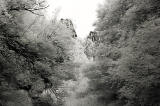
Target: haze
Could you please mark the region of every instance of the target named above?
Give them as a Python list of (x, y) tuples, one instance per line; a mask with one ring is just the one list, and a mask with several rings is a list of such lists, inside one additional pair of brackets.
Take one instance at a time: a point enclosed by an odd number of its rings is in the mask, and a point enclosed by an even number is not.
[(48, 9), (48, 17), (54, 16), (53, 15), (57, 10), (59, 11), (59, 15), (58, 18), (68, 18), (72, 20), (73, 22), (77, 33), (80, 38), (84, 38), (88, 35), (90, 31), (94, 29), (94, 27), (92, 26), (96, 19), (96, 11), (99, 3), (100, 4), (104, 1), (102, 0), (48, 0), (48, 2), (50, 6)]

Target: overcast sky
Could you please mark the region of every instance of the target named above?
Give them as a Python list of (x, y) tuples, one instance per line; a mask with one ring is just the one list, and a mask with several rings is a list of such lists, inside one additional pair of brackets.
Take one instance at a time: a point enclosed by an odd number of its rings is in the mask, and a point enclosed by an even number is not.
[(49, 10), (49, 12), (48, 17), (52, 16), (50, 15), (56, 10), (54, 9), (58, 9), (60, 10), (59, 17), (60, 18), (68, 18), (72, 20), (75, 25), (76, 29), (76, 31), (79, 37), (83, 38), (88, 35), (89, 32), (94, 29), (92, 25), (96, 19), (96, 12), (98, 5), (99, 4), (103, 3), (104, 0), (48, 0), (50, 6), (48, 10)]

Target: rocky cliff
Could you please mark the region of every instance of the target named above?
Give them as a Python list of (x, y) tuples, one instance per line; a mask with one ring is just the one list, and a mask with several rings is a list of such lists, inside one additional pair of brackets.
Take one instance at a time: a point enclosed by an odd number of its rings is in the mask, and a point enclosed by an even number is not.
[(72, 32), (72, 35), (70, 35), (74, 38), (78, 37), (77, 36), (73, 23), (70, 19), (61, 19), (60, 22), (68, 29)]

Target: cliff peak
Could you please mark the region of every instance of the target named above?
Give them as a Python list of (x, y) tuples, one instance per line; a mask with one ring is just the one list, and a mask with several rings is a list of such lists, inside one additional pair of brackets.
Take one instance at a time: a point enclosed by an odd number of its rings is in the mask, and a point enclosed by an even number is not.
[(72, 20), (68, 19), (65, 19), (61, 18), (60, 21), (65, 27), (66, 25), (66, 28), (73, 32), (72, 37), (74, 38), (78, 37), (77, 36), (73, 23)]

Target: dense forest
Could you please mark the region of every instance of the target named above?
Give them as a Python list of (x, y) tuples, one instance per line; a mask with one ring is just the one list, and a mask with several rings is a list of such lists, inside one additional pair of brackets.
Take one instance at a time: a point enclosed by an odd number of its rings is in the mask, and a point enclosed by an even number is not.
[(99, 6), (97, 20), (94, 25), (96, 26), (95, 31), (91, 32), (86, 41), (87, 46), (84, 52), (91, 58), (93, 58), (94, 62), (88, 69), (86, 69), (87, 76), (91, 79), (90, 84), (90, 90), (93, 93), (99, 93), (99, 100), (105, 102), (107, 106), (160, 106), (160, 44), (160, 0), (105, 0), (105, 3), (103, 5)]
[(0, 0), (0, 105), (3, 106), (43, 106), (62, 105), (62, 99), (65, 92), (60, 89), (63, 81), (71, 79), (75, 80), (74, 74), (74, 67), (78, 66), (74, 61), (73, 49), (76, 42), (76, 33), (74, 29), (73, 24), (71, 20), (67, 19), (56, 20), (56, 16), (54, 16), (52, 20), (47, 20), (45, 16), (45, 9), (48, 5), (45, 1), (27, 0)]
[(97, 14), (97, 20), (94, 24), (95, 30), (90, 32), (87, 38), (83, 41), (79, 39), (71, 19), (57, 19), (57, 13), (49, 20), (46, 16), (46, 10), (49, 6), (45, 0), (0, 0), (0, 106), (160, 106), (160, 0), (105, 0), (103, 4), (98, 7)]

